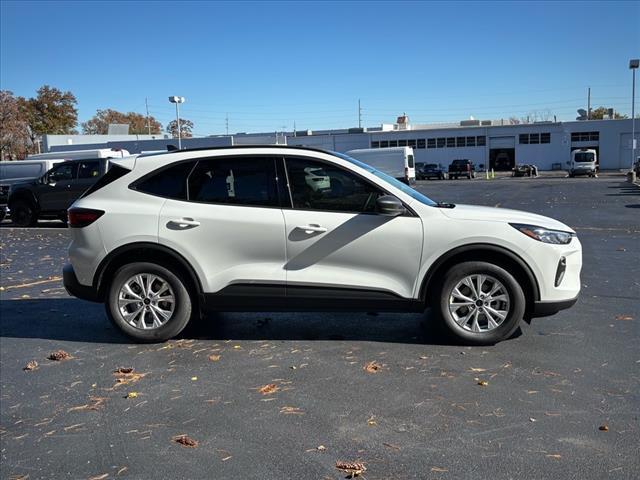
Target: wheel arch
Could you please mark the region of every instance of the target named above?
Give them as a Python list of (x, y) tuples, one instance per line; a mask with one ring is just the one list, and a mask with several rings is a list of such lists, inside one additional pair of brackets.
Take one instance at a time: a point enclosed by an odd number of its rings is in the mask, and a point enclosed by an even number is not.
[(516, 279), (522, 285), (527, 303), (526, 308), (527, 312), (531, 311), (535, 302), (540, 300), (540, 291), (538, 282), (532, 270), (520, 256), (508, 249), (497, 245), (477, 243), (457, 247), (445, 253), (436, 260), (428, 270), (422, 281), (419, 296), (420, 300), (429, 305), (432, 300), (431, 296), (434, 292), (434, 285), (439, 285), (445, 273), (454, 265), (466, 261), (487, 261), (507, 269)]
[(93, 285), (98, 294), (99, 298), (105, 298), (108, 286), (106, 279), (110, 278), (121, 266), (134, 262), (148, 262), (155, 263), (182, 274), (184, 279), (188, 282), (187, 288), (192, 289), (195, 293), (193, 300), (199, 303), (203, 291), (202, 284), (194, 269), (190, 264), (181, 254), (170, 248), (163, 245), (150, 242), (137, 242), (119, 247), (110, 253), (100, 262), (93, 279)]
[(10, 209), (13, 202), (20, 200), (25, 200), (31, 203), (34, 207), (36, 211), (40, 211), (40, 206), (37, 197), (33, 191), (27, 188), (21, 188), (13, 192), (6, 201)]

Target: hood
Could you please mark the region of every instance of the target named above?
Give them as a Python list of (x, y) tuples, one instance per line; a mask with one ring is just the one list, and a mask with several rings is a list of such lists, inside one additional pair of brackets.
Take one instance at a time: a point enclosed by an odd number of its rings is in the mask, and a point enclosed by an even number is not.
[(458, 220), (467, 220), (488, 221), (525, 224), (538, 226), (550, 229), (558, 230), (575, 233), (573, 229), (562, 223), (554, 219), (540, 215), (517, 210), (471, 205), (461, 205), (457, 204), (454, 209), (441, 209), (443, 214), (450, 218)]

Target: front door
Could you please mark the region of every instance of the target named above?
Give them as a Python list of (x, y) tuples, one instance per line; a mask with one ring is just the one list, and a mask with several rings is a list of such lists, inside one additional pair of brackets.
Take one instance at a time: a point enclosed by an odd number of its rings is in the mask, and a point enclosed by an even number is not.
[(69, 204), (71, 185), (76, 176), (77, 166), (77, 162), (64, 162), (51, 169), (43, 178), (43, 183), (38, 185), (38, 195), (40, 207), (42, 211), (47, 212), (62, 211), (66, 210)]
[(293, 208), (283, 210), (286, 225), (287, 257), (285, 268), (287, 279), (287, 296), (291, 297), (311, 288), (330, 292), (334, 288), (336, 296), (354, 290), (368, 290), (410, 299), (413, 294), (422, 252), (423, 234), (421, 219), (410, 214), (394, 217), (375, 214), (376, 199), (385, 193), (373, 184), (349, 171), (330, 163), (306, 158), (286, 158), (286, 166)]

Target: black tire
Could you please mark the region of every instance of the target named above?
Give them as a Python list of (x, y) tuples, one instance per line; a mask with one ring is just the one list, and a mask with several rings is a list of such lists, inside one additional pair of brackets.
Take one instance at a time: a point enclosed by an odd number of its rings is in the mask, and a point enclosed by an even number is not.
[(37, 213), (32, 203), (26, 200), (18, 199), (11, 203), (10, 207), (11, 213), (11, 220), (14, 225), (21, 227), (31, 227), (36, 225), (37, 221)]
[[(113, 324), (130, 337), (139, 342), (146, 343), (163, 342), (176, 336), (187, 326), (194, 310), (194, 303), (189, 292), (186, 287), (187, 283), (177, 274), (155, 263), (140, 262), (126, 265), (117, 270), (109, 287), (105, 304), (107, 315)], [(163, 325), (152, 329), (142, 329), (129, 324), (125, 319), (120, 311), (118, 304), (119, 292), (125, 282), (135, 275), (142, 273), (156, 275), (167, 282), (173, 291), (175, 302), (173, 314)]]
[[(478, 345), (491, 345), (511, 337), (518, 327), (525, 313), (526, 301), (523, 289), (515, 278), (507, 271), (501, 267), (491, 263), (476, 261), (478, 262), (464, 262), (450, 268), (446, 273), (443, 280), (443, 284), (438, 300), (434, 304), (434, 309), (439, 315), (444, 329), (457, 340), (465, 344)], [(451, 292), (458, 283), (467, 276), (473, 274), (485, 274), (493, 277), (503, 284), (509, 296), (510, 306), (507, 316), (497, 328), (484, 332), (472, 332), (457, 324), (449, 310), (449, 300)]]

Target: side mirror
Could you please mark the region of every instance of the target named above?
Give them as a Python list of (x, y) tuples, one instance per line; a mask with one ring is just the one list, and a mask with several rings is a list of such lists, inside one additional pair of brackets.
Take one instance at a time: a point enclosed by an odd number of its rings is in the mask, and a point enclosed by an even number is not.
[(399, 199), (394, 196), (390, 195), (386, 195), (379, 197), (376, 201), (376, 210), (378, 214), (389, 216), (398, 216), (404, 214), (406, 210), (402, 203)]

